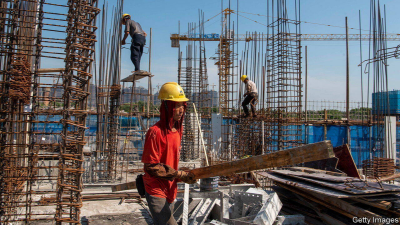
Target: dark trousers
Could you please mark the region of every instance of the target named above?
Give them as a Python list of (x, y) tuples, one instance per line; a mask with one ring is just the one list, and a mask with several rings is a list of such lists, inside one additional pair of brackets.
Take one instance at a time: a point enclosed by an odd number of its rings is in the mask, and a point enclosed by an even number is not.
[[(246, 96), (246, 97), (242, 103), (242, 105), (244, 112), (247, 115), (245, 116), (249, 116), (249, 111), (247, 106), (253, 99), (253, 102), (257, 100), (258, 96), (257, 93), (250, 93), (250, 94)], [(253, 116), (256, 115), (256, 110), (254, 104), (251, 104), (251, 108)]]
[(131, 52), (131, 60), (135, 67), (135, 71), (139, 71), (140, 69), (140, 63), (143, 52), (143, 49), (146, 42), (146, 40), (144, 36), (140, 34), (135, 34), (133, 38), (132, 37)]
[(146, 198), (150, 212), (151, 212), (154, 225), (177, 225), (177, 223), (174, 217), (173, 216), (173, 211), (174, 209), (173, 204), (169, 203), (166, 199), (153, 196), (149, 195), (146, 191)]

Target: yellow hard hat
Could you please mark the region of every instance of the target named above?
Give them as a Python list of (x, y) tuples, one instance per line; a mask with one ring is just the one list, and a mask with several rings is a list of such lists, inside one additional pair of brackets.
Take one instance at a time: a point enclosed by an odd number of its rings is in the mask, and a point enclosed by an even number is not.
[(241, 78), (242, 83), (246, 78), (247, 80), (247, 75), (242, 75)]
[(187, 99), (182, 88), (178, 83), (174, 82), (167, 82), (169, 83), (165, 83), (161, 88), (159, 92), (158, 99), (162, 100), (166, 100), (178, 102), (184, 102), (189, 101), (188, 97)]
[(127, 16), (131, 17), (130, 16), (130, 15), (126, 13), (122, 15), (122, 19), (123, 19)]

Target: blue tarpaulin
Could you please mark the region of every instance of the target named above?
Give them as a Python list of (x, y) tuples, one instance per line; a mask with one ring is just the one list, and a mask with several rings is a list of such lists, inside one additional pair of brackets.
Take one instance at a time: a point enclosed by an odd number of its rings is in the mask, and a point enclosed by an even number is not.
[[(350, 145), (353, 158), (358, 167), (361, 167), (362, 161), (370, 158), (370, 156), (379, 156), (377, 151), (375, 149), (379, 148), (378, 144), (382, 143), (382, 140), (377, 140), (375, 138), (383, 135), (376, 126), (371, 127), (365, 126), (350, 126), (350, 131), (351, 141)], [(347, 126), (331, 125), (327, 125), (327, 131), (326, 138), (331, 141), (333, 148), (347, 143)], [(324, 140), (324, 126), (307, 126), (301, 125), (302, 134), (301, 134), (305, 144), (309, 144), (319, 142)], [(129, 127), (136, 130), (143, 130), (139, 122), (137, 117), (121, 117), (118, 119), (120, 128), (119, 135), (126, 135)], [(60, 133), (62, 130), (62, 124), (35, 123), (34, 131), (42, 131), (56, 133)], [(86, 124), (87, 128), (85, 135), (90, 136), (95, 136), (97, 129), (97, 115), (88, 115)], [(39, 116), (38, 121), (58, 121), (62, 118), (59, 114), (54, 116)], [(400, 127), (396, 127), (396, 141), (397, 143), (396, 148), (399, 152), (400, 140)], [(236, 124), (236, 121), (229, 119), (223, 119), (223, 125)], [(156, 117), (150, 119), (149, 124), (152, 125), (160, 119)], [(135, 147), (139, 147), (143, 145), (142, 140), (134, 142)], [(143, 119), (143, 124), (147, 126), (147, 119)]]

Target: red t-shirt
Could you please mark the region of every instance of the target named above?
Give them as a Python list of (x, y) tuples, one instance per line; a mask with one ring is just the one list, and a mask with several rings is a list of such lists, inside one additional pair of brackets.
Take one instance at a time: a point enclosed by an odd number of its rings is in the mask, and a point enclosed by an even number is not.
[[(181, 137), (179, 132), (168, 131), (166, 137), (162, 131), (161, 132), (159, 121), (147, 131), (145, 142), (144, 149), (142, 157), (142, 163), (154, 164), (161, 163), (168, 165), (178, 171), (178, 167), (180, 152)], [(177, 192), (177, 178), (172, 181), (164, 179), (156, 178), (151, 176), (145, 172), (144, 179), (145, 188), (147, 193), (153, 196), (161, 198), (166, 198), (169, 203), (171, 203), (175, 200)]]

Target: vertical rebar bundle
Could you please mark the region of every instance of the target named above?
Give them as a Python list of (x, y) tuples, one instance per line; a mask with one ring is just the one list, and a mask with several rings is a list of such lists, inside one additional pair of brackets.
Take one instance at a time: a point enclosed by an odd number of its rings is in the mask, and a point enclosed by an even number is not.
[[(211, 123), (212, 103), (212, 95), (210, 95), (209, 84), (208, 84), (207, 61), (205, 45), (204, 40), (199, 42), (199, 63), (198, 80), (199, 86), (198, 93), (195, 99), (198, 100), (197, 104), (198, 110), (201, 126), (201, 131), (197, 129), (198, 133), (196, 134), (197, 139), (201, 138), (200, 132), (202, 132), (202, 135), (206, 151), (207, 152), (211, 152), (212, 148), (212, 127)], [(200, 37), (204, 37), (204, 12), (200, 12), (199, 31)], [(204, 158), (204, 153), (200, 154), (202, 148), (200, 139), (198, 143), (199, 154), (196, 158), (202, 158), (198, 156), (202, 155)]]
[[(189, 99), (184, 120), (184, 129), (182, 143), (181, 160), (186, 161), (198, 159), (202, 156), (204, 157), (203, 149), (202, 142), (200, 139), (203, 135), (204, 147), (209, 151), (211, 150), (212, 135), (211, 126), (211, 98), (209, 90), (207, 68), (205, 44), (203, 39), (204, 33), (204, 13), (199, 10), (199, 25), (197, 26), (193, 23), (188, 24), (188, 30), (187, 35), (191, 37), (200, 37), (201, 39), (198, 43), (194, 41), (189, 41), (186, 47), (184, 58), (182, 53), (179, 53), (178, 81), (184, 90), (185, 94)], [(196, 115), (193, 107), (193, 103), (195, 104), (201, 129), (200, 130), (196, 120)], [(180, 65), (185, 61), (185, 66)], [(195, 33), (197, 29), (199, 33)]]
[(74, 224), (80, 224), (80, 209), (82, 205), (81, 192), (83, 188), (82, 175), (84, 171), (83, 164), (84, 159), (83, 152), (83, 147), (86, 143), (85, 138), (86, 120), (90, 81), (92, 74), (92, 64), (95, 51), (96, 32), (96, 16), (100, 11), (97, 7), (97, 0), (91, 0), (87, 1), (81, 0), (68, 0), (69, 9), (67, 18), (68, 22), (66, 44), (65, 70), (63, 72), (64, 103), (62, 113), (63, 117), (61, 121), (63, 125), (61, 147), (59, 157), (59, 165), (57, 189), (57, 206), (55, 218), (57, 224), (67, 223)]
[(268, 150), (271, 151), (281, 150), (297, 146), (302, 143), (301, 136), (302, 129), (300, 125), (301, 119), (301, 67), (300, 16), (300, 11), (295, 0), (295, 19), (289, 19), (286, 3), (286, 0), (272, 0), (268, 6), (272, 6), (268, 10), (269, 16), (277, 19), (268, 25), (269, 33), (273, 35), (269, 38), (267, 49), (268, 59), (267, 100), (267, 114), (269, 121), (267, 130), (271, 135), (272, 144), (268, 145)]
[(35, 121), (34, 109), (30, 103), (35, 103), (36, 97), (31, 91), (33, 77), (35, 81), (41, 49), (38, 45), (41, 41), (43, 13), (39, 10), (43, 8), (43, 1), (1, 1), (0, 6), (0, 49), (0, 117), (0, 224), (6, 224), (16, 221), (28, 221), (31, 217), (30, 211), (31, 209), (32, 185), (36, 178), (38, 169), (35, 167), (37, 162), (37, 151), (33, 137), (32, 125)]
[[(196, 128), (193, 107), (192, 103), (194, 102), (197, 106), (197, 101), (195, 97), (196, 91), (198, 84), (196, 84), (195, 79), (198, 78), (196, 64), (196, 42), (189, 41), (186, 47), (185, 58), (181, 58), (180, 61), (185, 61), (185, 66), (180, 68), (181, 73), (179, 83), (182, 87), (186, 96), (189, 98), (189, 102), (187, 103), (187, 107), (184, 120), (184, 127), (182, 143), (182, 148), (180, 156), (182, 161), (188, 161), (194, 159), (197, 152), (195, 142)], [(188, 35), (195, 36), (194, 28), (195, 30), (195, 24), (191, 23), (192, 24), (188, 24)]]
[(120, 78), (121, 65), (120, 58), (121, 47), (120, 43), (121, 37), (120, 15), (122, 15), (122, 1), (118, 1), (117, 6), (113, 11), (112, 25), (108, 33), (107, 30), (107, 17), (108, 9), (103, 5), (101, 34), (100, 37), (99, 72), (96, 77), (97, 85), (97, 94), (96, 98), (97, 106), (97, 126), (96, 139), (95, 162), (91, 164), (94, 166), (93, 181), (112, 181), (116, 179), (117, 165), (118, 139), (118, 124), (121, 91)]

